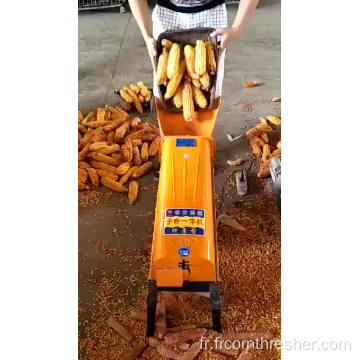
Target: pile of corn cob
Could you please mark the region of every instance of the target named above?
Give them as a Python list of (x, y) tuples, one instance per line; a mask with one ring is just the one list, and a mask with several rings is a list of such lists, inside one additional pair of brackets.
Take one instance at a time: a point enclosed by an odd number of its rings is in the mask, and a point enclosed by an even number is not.
[[(90, 111), (86, 116), (78, 110), (78, 190), (89, 190), (89, 183), (97, 187), (100, 183), (114, 191), (128, 193), (129, 203), (133, 203), (138, 195), (139, 185), (136, 180), (151, 170), (153, 164), (149, 159), (158, 153), (160, 142), (159, 130), (156, 125), (146, 122), (142, 122), (139, 117), (132, 118), (120, 107), (105, 106), (105, 108), (99, 108), (95, 111)], [(129, 182), (128, 188), (125, 186)]]
[(184, 121), (191, 122), (193, 118), (195, 109), (194, 106), (194, 101), (199, 109), (207, 108), (208, 102), (204, 92), (209, 92), (211, 85), (211, 76), (216, 74), (216, 63), (214, 50), (212, 42), (208, 41), (197, 40), (195, 48), (188, 44), (183, 47), (164, 38), (161, 43), (163, 48), (158, 60), (157, 71), (157, 84), (166, 86), (166, 90), (164, 96), (165, 100), (173, 99), (172, 100), (177, 109), (183, 108)]
[(280, 118), (276, 116), (270, 115), (265, 118), (260, 117), (260, 123), (246, 132), (246, 134), (249, 140), (250, 146), (254, 155), (261, 158), (261, 162), (259, 170), (257, 176), (259, 178), (264, 178), (270, 176), (270, 170), (269, 166), (271, 158), (276, 157), (281, 159), (281, 141), (278, 141), (274, 144), (269, 142), (268, 134), (275, 132), (271, 125), (280, 126), (281, 122)]
[(147, 86), (141, 81), (136, 83), (138, 84), (132, 83), (128, 85), (130, 86), (125, 86), (121, 89), (114, 92), (117, 94), (127, 103), (131, 105), (133, 104), (139, 113), (143, 113), (143, 108), (142, 104), (147, 105), (150, 103), (151, 97), (151, 92)]

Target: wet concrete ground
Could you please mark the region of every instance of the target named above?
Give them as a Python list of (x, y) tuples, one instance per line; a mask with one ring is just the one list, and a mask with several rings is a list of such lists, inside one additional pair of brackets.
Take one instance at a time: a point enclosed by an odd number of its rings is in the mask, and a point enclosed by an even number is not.
[[(259, 117), (279, 111), (278, 107), (267, 101), (274, 96), (280, 96), (280, 1), (263, 1), (261, 6), (256, 10), (255, 16), (247, 28), (227, 54), (222, 104), (214, 135), (217, 145), (217, 190), (218, 194), (226, 175), (226, 159), (244, 157), (249, 150), (245, 139), (230, 144), (225, 136), (227, 132), (237, 135), (257, 122)], [(101, 278), (108, 276), (112, 273), (115, 267), (120, 266), (113, 257), (107, 257), (106, 252), (110, 249), (141, 248), (151, 242), (152, 224), (156, 199), (156, 184), (151, 174), (140, 180), (142, 186), (140, 198), (133, 206), (127, 206), (125, 194), (114, 194), (103, 188), (96, 189), (101, 200), (96, 204), (79, 208), (79, 292), (80, 320), (83, 325), (89, 321), (89, 315), (96, 307), (96, 290)], [(79, 13), (79, 108), (87, 110), (109, 104), (116, 104), (118, 99), (112, 92), (128, 83), (141, 80), (151, 86), (152, 76), (145, 46), (135, 22), (130, 13), (106, 12)], [(259, 81), (263, 85), (250, 89), (242, 89), (242, 81)], [(250, 177), (250, 194), (257, 191), (257, 179)], [(229, 22), (233, 20), (237, 5), (229, 5)], [(136, 296), (136, 289), (128, 295), (130, 304)], [(136, 263), (132, 268), (122, 269), (131, 273), (136, 273)]]

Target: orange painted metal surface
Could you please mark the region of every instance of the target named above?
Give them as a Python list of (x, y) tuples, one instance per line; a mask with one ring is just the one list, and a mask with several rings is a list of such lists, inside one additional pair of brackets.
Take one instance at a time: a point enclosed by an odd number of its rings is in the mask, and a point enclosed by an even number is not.
[(217, 100), (213, 109), (197, 112), (193, 121), (189, 123), (185, 122), (182, 113), (169, 113), (162, 110), (161, 101), (156, 98), (156, 107), (162, 139), (160, 151), (160, 174), (154, 227), (150, 273), (149, 279), (156, 281), (158, 287), (182, 287), (184, 281), (218, 281), (218, 270), (215, 215), (213, 166), (215, 155), (215, 143), (212, 138), (220, 100)]
[(213, 109), (199, 111), (195, 112), (195, 116), (193, 122), (185, 122), (182, 112), (175, 113), (171, 113), (164, 111), (160, 99), (156, 98), (155, 101), (156, 108), (160, 131), (163, 136), (181, 136), (185, 135), (192, 136), (202, 136), (212, 138), (213, 133), (220, 103), (220, 98), (216, 99), (213, 106)]

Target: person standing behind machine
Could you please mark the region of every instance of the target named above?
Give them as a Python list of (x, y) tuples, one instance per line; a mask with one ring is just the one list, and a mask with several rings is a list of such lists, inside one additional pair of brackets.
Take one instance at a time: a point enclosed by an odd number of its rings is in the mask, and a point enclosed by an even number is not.
[(153, 11), (152, 16), (153, 30), (150, 29), (150, 12), (147, 0), (129, 0), (129, 5), (146, 44), (152, 66), (155, 70), (156, 42), (159, 35), (163, 32), (169, 30), (187, 30), (200, 27), (208, 27), (217, 29), (210, 35), (214, 37), (218, 35), (220, 42), (220, 49), (225, 50), (236, 38), (240, 34), (251, 17), (260, 0), (241, 0), (238, 9), (235, 19), (231, 27), (228, 27), (227, 11), (226, 7), (225, 0), (156, 0), (156, 5)]

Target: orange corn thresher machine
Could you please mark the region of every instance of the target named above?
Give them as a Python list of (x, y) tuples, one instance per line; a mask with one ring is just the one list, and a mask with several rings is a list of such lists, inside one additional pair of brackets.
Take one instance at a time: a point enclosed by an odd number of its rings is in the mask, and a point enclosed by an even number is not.
[[(212, 136), (220, 102), (220, 97), (214, 98), (214, 90), (209, 100), (210, 105), (208, 109), (197, 111), (192, 122), (185, 122), (182, 112), (177, 112), (162, 101), (161, 93), (159, 88), (158, 97), (154, 89), (156, 110), (162, 139), (160, 151), (160, 170), (149, 279), (149, 290), (147, 304), (147, 336), (153, 336), (155, 328), (157, 297), (157, 293), (162, 291), (181, 292), (209, 292), (212, 317), (212, 326), (214, 330), (221, 331), (220, 316), (220, 307), (218, 257), (217, 250), (214, 193), (214, 171), (215, 143)], [(207, 40), (213, 29), (203, 28), (190, 31), (175, 31), (162, 33), (158, 40), (158, 53), (160, 41), (164, 38), (180, 43), (186, 43), (195, 44), (196, 39)]]

